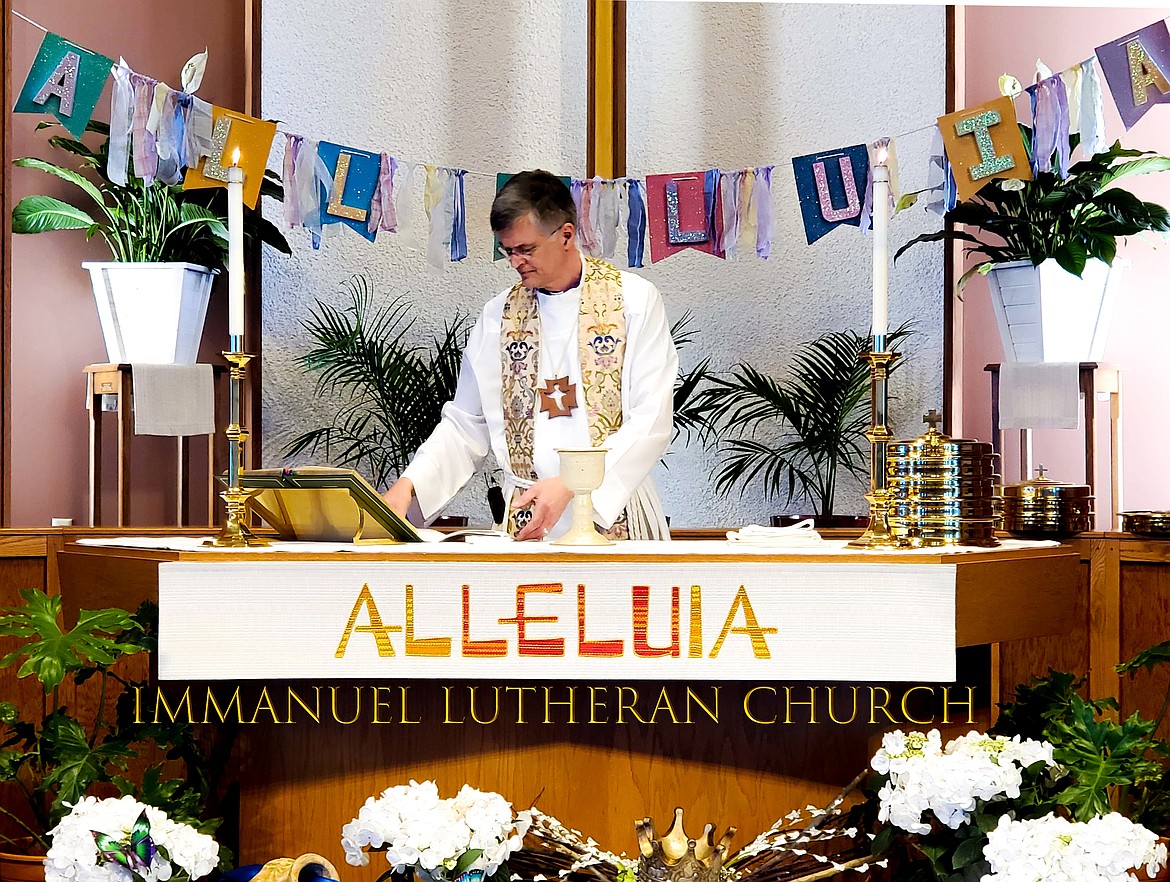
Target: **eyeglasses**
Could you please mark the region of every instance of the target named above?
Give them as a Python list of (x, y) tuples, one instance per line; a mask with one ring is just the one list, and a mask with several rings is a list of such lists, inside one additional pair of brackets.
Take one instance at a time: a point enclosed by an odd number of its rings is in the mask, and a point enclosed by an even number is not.
[(522, 259), (528, 259), (548, 240), (559, 234), (564, 227), (555, 230), (542, 240), (536, 244), (529, 244), (521, 245), (510, 248), (506, 247), (501, 244), (498, 246), (501, 253), (509, 260), (514, 257), (519, 257)]

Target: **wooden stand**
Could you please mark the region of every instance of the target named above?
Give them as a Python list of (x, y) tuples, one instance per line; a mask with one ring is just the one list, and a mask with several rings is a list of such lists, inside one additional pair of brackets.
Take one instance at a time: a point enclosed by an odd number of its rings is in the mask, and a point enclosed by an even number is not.
[[(1097, 488), (1096, 471), (1096, 403), (1098, 396), (1109, 399), (1110, 453), (1110, 506), (1107, 523), (1109, 527), (1116, 527), (1116, 515), (1122, 510), (1121, 465), (1121, 427), (1120, 372), (1116, 369), (1102, 368), (1096, 363), (1080, 363), (1079, 368), (1079, 387), (1084, 409), (1084, 422), (1085, 483), (1092, 487), (1097, 500), (1098, 514), (1103, 513), (1103, 498)], [(991, 413), (993, 450), (1002, 456), (1005, 445), (1000, 425), (1000, 363), (985, 365), (985, 371), (991, 374)], [(1020, 429), (1020, 481), (1032, 478), (1032, 441), (1030, 429)]]
[[(112, 396), (116, 400), (117, 426), (117, 513), (114, 526), (125, 526), (129, 523), (132, 497), (130, 481), (134, 407), (132, 366), (128, 364), (91, 364), (83, 368), (88, 377), (89, 438), (89, 495), (90, 501), (89, 526), (102, 526), (103, 419), (103, 396)], [(216, 476), (222, 466), (218, 436), (222, 429), (220, 421), (220, 379), (227, 372), (223, 365), (213, 365), (216, 424), (216, 431), (207, 436), (208, 482), (207, 525), (218, 523)], [(176, 524), (182, 526), (191, 520), (191, 503), (187, 469), (188, 437), (179, 435), (176, 439)]]

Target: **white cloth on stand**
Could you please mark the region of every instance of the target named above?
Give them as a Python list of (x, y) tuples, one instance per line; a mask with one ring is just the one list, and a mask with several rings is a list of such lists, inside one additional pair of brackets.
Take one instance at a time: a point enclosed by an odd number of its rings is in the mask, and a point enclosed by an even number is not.
[(1080, 363), (1072, 362), (1047, 363), (1005, 362), (1000, 367), (1000, 427), (1004, 429), (1014, 428), (1033, 429), (1076, 429), (1080, 427), (1079, 388)]
[(141, 435), (180, 436), (210, 434), (215, 431), (213, 370), (211, 364), (176, 365), (160, 364), (133, 364), (131, 368), (133, 385), (134, 413), (134, 433)]

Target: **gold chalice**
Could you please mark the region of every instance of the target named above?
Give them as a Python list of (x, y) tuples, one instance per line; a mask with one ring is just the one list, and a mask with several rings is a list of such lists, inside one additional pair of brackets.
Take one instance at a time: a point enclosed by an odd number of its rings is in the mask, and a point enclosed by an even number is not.
[(550, 544), (563, 546), (604, 546), (613, 544), (611, 540), (599, 533), (594, 523), (591, 493), (601, 485), (605, 472), (605, 450), (601, 448), (585, 448), (581, 449), (557, 449), (560, 459), (560, 475), (565, 484), (575, 494), (572, 501), (573, 513), (571, 529), (564, 535)]

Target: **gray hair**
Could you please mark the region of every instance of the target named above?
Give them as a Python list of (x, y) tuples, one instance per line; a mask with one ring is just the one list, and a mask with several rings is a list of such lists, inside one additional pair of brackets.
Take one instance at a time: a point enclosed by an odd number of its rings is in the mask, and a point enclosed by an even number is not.
[(548, 234), (567, 223), (577, 225), (576, 207), (569, 189), (560, 178), (544, 170), (523, 171), (511, 177), (500, 189), (493, 202), (490, 214), (490, 224), (493, 231), (497, 233), (504, 231), (526, 215), (531, 214), (537, 227)]

